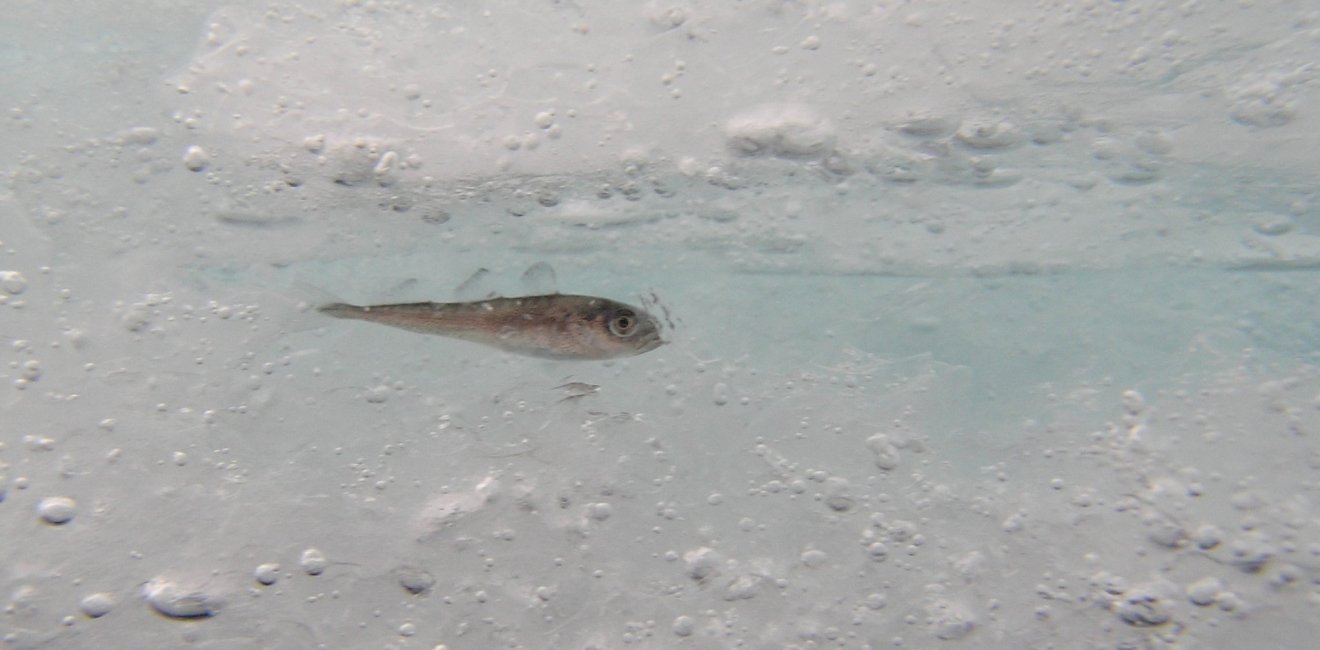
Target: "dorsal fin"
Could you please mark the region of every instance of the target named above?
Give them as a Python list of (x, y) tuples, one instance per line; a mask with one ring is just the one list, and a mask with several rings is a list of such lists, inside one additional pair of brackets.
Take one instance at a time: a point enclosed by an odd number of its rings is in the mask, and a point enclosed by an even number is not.
[(463, 302), (489, 299), (499, 296), (493, 289), (490, 278), (491, 272), (484, 267), (478, 269), (455, 289), (455, 298)]
[(558, 293), (557, 279), (555, 271), (550, 264), (540, 260), (526, 269), (521, 278), (522, 285), (529, 295), (538, 295)]

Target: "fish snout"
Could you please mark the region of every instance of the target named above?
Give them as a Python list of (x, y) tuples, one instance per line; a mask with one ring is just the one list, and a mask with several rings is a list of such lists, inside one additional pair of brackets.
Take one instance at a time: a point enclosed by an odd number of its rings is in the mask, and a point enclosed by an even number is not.
[(638, 354), (648, 352), (668, 343), (657, 329), (647, 333), (639, 342)]

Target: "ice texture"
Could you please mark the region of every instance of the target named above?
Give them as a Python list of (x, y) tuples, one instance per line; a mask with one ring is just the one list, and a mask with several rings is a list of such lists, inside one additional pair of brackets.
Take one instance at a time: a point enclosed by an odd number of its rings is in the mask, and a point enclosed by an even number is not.
[[(7, 648), (783, 648), (1310, 647), (1320, 630), (1320, 445), (1320, 208), (1317, 204), (1320, 15), (1304, 3), (1128, 2), (469, 3), (357, 1), (186, 3), (10, 3), (0, 26), (0, 572), (0, 646)], [(608, 363), (554, 362), (317, 315), (315, 304), (441, 301), (529, 291), (595, 294), (643, 306), (666, 322), (667, 346)]]

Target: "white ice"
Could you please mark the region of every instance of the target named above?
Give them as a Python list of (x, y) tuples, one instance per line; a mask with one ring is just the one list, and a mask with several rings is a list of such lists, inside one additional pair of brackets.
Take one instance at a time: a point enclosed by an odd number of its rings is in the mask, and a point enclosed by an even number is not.
[[(1320, 13), (1301, 2), (440, 2), (172, 3), (8, 3), (0, 31), (0, 648), (1304, 648), (1320, 633), (1320, 280), (1320, 83)], [(323, 319), (307, 308), (309, 290), (357, 303), (450, 299), (482, 267), (481, 293), (560, 290), (648, 304), (672, 322), (661, 350), (611, 363), (548, 362), (371, 325)]]

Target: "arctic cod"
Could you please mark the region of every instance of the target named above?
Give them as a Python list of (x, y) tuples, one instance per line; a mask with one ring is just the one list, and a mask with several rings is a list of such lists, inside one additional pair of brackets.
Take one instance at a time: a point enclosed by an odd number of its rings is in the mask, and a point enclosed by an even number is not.
[(605, 298), (554, 293), (545, 295), (486, 299), (481, 301), (446, 303), (428, 302), (359, 306), (342, 303), (320, 305), (318, 311), (333, 317), (367, 321), (420, 333), (444, 336), (483, 344), (514, 353), (542, 358), (576, 360), (598, 360), (637, 355), (653, 350), (664, 343), (657, 320), (642, 309)]

